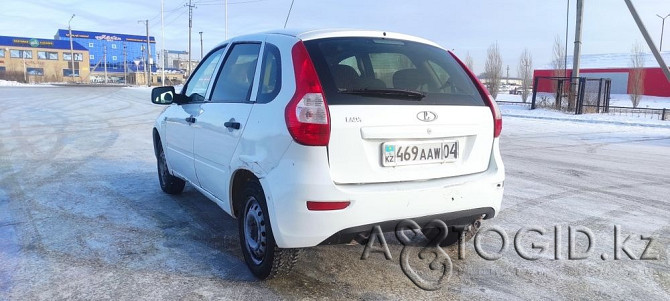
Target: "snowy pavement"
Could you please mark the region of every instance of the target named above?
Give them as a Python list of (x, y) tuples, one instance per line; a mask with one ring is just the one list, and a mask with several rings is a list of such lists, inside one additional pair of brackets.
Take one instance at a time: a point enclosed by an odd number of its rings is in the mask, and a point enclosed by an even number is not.
[[(511, 116), (523, 110), (503, 107), (504, 121), (501, 148), (507, 174), (503, 207), (496, 218), (483, 222), (484, 230), (496, 225), (505, 231), (508, 244), (499, 260), (487, 261), (475, 252), (472, 241), (464, 245), (464, 258), (458, 260), (455, 247), (447, 249), (453, 263), (453, 274), (440, 291), (421, 291), (403, 274), (399, 262), (402, 246), (388, 234), (393, 260), (385, 260), (381, 253), (372, 253), (367, 260), (361, 260), (364, 245), (322, 246), (304, 250), (295, 271), (289, 277), (262, 282), (255, 280), (246, 267), (239, 248), (237, 223), (189, 185), (181, 196), (162, 194), (157, 181), (150, 129), (162, 107), (150, 104), (148, 88), (0, 87), (0, 128), (0, 300), (107, 299), (329, 299), (625, 299), (670, 300), (670, 150), (670, 128), (628, 125), (623, 123), (595, 123)], [(569, 259), (569, 228), (592, 233), (592, 249), (585, 260)], [(485, 252), (494, 253), (501, 248), (500, 238), (490, 232), (480, 241)], [(526, 233), (515, 248), (514, 235), (530, 225), (541, 228), (546, 234)], [(616, 225), (620, 242), (630, 234), (625, 246), (635, 259), (628, 259), (613, 237)], [(541, 252), (530, 244), (547, 247), (538, 260), (523, 259), (518, 250), (535, 255)], [(584, 234), (576, 233), (576, 254), (588, 249)], [(558, 253), (554, 245), (556, 229), (560, 232)], [(647, 252), (641, 236), (653, 240)]]

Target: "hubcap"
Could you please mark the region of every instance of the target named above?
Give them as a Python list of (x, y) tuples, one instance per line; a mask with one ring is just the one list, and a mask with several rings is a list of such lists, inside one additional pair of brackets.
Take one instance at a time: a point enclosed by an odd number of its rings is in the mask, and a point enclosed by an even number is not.
[(246, 245), (246, 247), (251, 257), (255, 264), (260, 264), (263, 260), (266, 250), (267, 239), (266, 234), (266, 223), (264, 213), (261, 206), (254, 197), (250, 197), (247, 202), (248, 204), (244, 222), (244, 230)]

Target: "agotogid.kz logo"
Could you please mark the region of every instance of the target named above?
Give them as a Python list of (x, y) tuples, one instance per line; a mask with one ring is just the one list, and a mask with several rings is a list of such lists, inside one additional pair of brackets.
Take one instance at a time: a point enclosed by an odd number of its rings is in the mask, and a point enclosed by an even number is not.
[(29, 45), (32, 47), (39, 47), (40, 45), (40, 44), (39, 40), (38, 40), (34, 38), (29, 40)]
[(437, 119), (437, 114), (431, 111), (422, 111), (417, 114), (417, 119), (418, 119), (425, 122), (429, 122), (433, 121)]

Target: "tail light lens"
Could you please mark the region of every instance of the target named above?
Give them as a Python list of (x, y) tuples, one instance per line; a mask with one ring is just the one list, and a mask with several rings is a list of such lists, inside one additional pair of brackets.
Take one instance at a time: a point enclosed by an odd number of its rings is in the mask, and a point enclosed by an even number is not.
[(308, 210), (313, 211), (322, 211), (341, 210), (346, 208), (350, 205), (350, 201), (341, 201), (327, 202), (323, 202), (307, 201), (307, 206)]
[(466, 72), (473, 82), (477, 88), (481, 96), (487, 103), (492, 113), (494, 121), (494, 139), (500, 136), (502, 129), (502, 116), (497, 104), (486, 88), (477, 78), (474, 74), (453, 52), (449, 51), (451, 55), (459, 64)]
[(323, 93), (322, 87), (311, 59), (302, 41), (299, 41), (292, 49), (292, 55), (296, 81), (296, 90), (294, 95), (286, 107), (285, 112), (285, 117), (287, 128), (289, 132), (295, 141), (303, 145), (314, 146), (327, 146), (330, 138), (330, 118), (326, 99)]

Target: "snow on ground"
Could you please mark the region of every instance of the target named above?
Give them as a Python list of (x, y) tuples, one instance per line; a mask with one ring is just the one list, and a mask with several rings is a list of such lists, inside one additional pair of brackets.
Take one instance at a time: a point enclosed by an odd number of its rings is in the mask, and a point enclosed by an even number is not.
[[(393, 259), (387, 261), (382, 253), (373, 250), (367, 260), (361, 260), (364, 245), (321, 246), (304, 250), (291, 276), (262, 282), (255, 280), (244, 263), (239, 247), (237, 222), (189, 184), (179, 197), (162, 193), (157, 178), (151, 130), (156, 117), (165, 107), (150, 104), (147, 88), (93, 87), (54, 87), (46, 89), (3, 87), (0, 109), (0, 167), (0, 300), (65, 299), (272, 299), (502, 299), (623, 299), (668, 300), (670, 285), (668, 270), (670, 215), (667, 154), (670, 147), (670, 129), (511, 117), (505, 119), (500, 145), (506, 171), (505, 192), (501, 211), (483, 227), (499, 227), (507, 233), (504, 249), (495, 233), (482, 234), (482, 251), (503, 256), (490, 262), (477, 255), (472, 241), (464, 245), (463, 258), (457, 258), (454, 248), (447, 249), (455, 271), (442, 289), (428, 292), (417, 288), (403, 273), (399, 263), (404, 246), (391, 233), (386, 236)], [(620, 225), (619, 242), (630, 235), (626, 247), (639, 259), (646, 245), (639, 235), (655, 238), (647, 253), (658, 260), (615, 260), (613, 226)], [(593, 232), (593, 252), (587, 251), (585, 236), (576, 232), (576, 254), (590, 254), (586, 260), (568, 260), (568, 227), (585, 227)], [(422, 277), (433, 277), (429, 258), (419, 262), (418, 251), (411, 251), (413, 266)], [(501, 105), (505, 113), (571, 116), (545, 110), (530, 111), (520, 105)], [(525, 233), (516, 245), (515, 236), (525, 226), (539, 226), (547, 233)], [(538, 255), (540, 260), (526, 260), (516, 252), (521, 248), (530, 256)], [(556, 234), (563, 243), (552, 243)]]
[(53, 85), (45, 84), (25, 83), (21, 83), (14, 81), (0, 80), (0, 87), (50, 87)]
[[(655, 108), (660, 109), (665, 108), (670, 109), (670, 97), (643, 96), (637, 108)], [(610, 106), (632, 107), (632, 104), (630, 100), (630, 96), (627, 94), (611, 94)], [(520, 95), (506, 94), (498, 94), (496, 101), (510, 101), (521, 102), (522, 100)], [(532, 100), (532, 95), (529, 95), (527, 101), (529, 104)]]
[[(540, 109), (530, 110), (531, 96), (527, 100), (527, 105), (519, 104), (512, 104), (501, 102), (498, 103), (503, 116), (552, 120), (569, 120), (584, 123), (600, 123), (643, 126), (652, 127), (670, 128), (670, 120), (658, 120), (659, 115), (641, 114), (633, 113), (621, 115), (617, 113), (609, 114), (588, 114), (576, 115), (548, 109)], [(668, 108), (670, 111), (670, 98), (666, 97), (662, 97), (644, 96), (640, 103), (639, 108)], [(630, 107), (631, 105), (628, 94), (612, 94), (611, 106), (623, 106)], [(522, 101), (520, 95), (503, 94), (499, 94), (496, 101), (511, 101), (518, 102)]]
[[(670, 97), (664, 97), (648, 96), (644, 95), (640, 101), (638, 108), (654, 108), (661, 109), (665, 108), (670, 109)], [(626, 94), (611, 94), (610, 106), (614, 106), (631, 107), (632, 103), (630, 99), (630, 95)]]
[(499, 103), (499, 107), (502, 113), (503, 117), (513, 117), (552, 120), (559, 120), (574, 121), (582, 123), (595, 123), (604, 124), (627, 125), (664, 128), (670, 129), (670, 121), (666, 120), (652, 119), (648, 116), (647, 118), (634, 116), (601, 114), (587, 114), (577, 115), (546, 109), (541, 109), (529, 110), (530, 106), (526, 105)]

